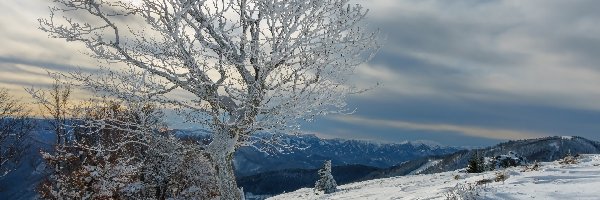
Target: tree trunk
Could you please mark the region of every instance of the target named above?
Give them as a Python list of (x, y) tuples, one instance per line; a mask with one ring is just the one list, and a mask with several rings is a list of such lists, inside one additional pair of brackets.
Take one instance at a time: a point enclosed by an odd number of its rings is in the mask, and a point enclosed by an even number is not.
[(215, 166), (217, 174), (217, 180), (220, 192), (221, 192), (221, 200), (242, 200), (242, 194), (241, 190), (237, 186), (237, 185), (233, 168), (233, 153), (230, 154), (223, 157), (220, 156), (215, 159), (217, 166)]
[(234, 171), (233, 164), (233, 160), (235, 149), (236, 138), (231, 138), (228, 133), (226, 134), (219, 134), (213, 135), (213, 141), (209, 145), (207, 149), (212, 161), (216, 171), (217, 178), (217, 182), (221, 198), (221, 200), (242, 200), (243, 196), (242, 190), (237, 187)]

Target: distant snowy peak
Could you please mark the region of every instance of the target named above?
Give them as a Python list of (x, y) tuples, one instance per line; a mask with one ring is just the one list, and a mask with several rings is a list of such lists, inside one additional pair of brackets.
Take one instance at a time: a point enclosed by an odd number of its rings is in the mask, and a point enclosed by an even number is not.
[(403, 143), (411, 144), (414, 146), (426, 146), (433, 149), (439, 148), (443, 148), (448, 146), (445, 146), (440, 143), (434, 141), (428, 140), (416, 140), (414, 141), (404, 141)]

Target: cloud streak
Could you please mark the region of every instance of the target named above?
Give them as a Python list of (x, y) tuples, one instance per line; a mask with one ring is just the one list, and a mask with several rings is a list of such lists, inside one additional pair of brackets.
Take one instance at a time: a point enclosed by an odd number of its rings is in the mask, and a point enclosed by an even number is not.
[(340, 117), (334, 117), (333, 120), (350, 124), (360, 124), (370, 126), (383, 127), (397, 129), (400, 131), (405, 130), (409, 130), (426, 131), (437, 132), (441, 134), (450, 132), (460, 134), (467, 136), (477, 137), (491, 139), (499, 139), (504, 140), (509, 139), (513, 140), (535, 138), (543, 136), (543, 134), (534, 132), (500, 129), (496, 129), (473, 126), (458, 125), (438, 123), (418, 123), (405, 121), (395, 120), (374, 119), (355, 116), (342, 116)]

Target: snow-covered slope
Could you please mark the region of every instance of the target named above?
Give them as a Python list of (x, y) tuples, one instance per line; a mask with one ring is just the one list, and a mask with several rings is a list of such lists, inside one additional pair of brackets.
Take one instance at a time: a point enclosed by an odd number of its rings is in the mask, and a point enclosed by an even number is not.
[[(452, 154), (413, 159), (409, 161), (401, 163), (393, 167), (376, 171), (365, 177), (365, 180), (407, 175), (419, 168), (418, 174), (427, 174), (453, 171), (465, 167), (475, 152), (486, 157), (494, 157), (502, 155), (506, 155), (512, 152), (521, 156), (525, 159), (531, 162), (535, 161), (546, 162), (553, 161), (562, 158), (568, 154), (600, 154), (600, 142), (590, 140), (576, 136), (554, 136), (550, 137), (503, 142), (497, 145), (479, 149), (465, 150), (458, 151)], [(431, 163), (434, 160), (439, 160), (439, 162)]]
[[(587, 154), (580, 157), (577, 164), (561, 164), (557, 161), (540, 163), (538, 171), (525, 170), (525, 167), (510, 168), (502, 171), (494, 171), (477, 174), (468, 174), (457, 171), (423, 175), (412, 175), (358, 182), (340, 186), (339, 191), (329, 195), (317, 194), (310, 187), (270, 198), (272, 200), (315, 199), (445, 199), (461, 195), (477, 199), (600, 199), (600, 154)], [(493, 181), (501, 173), (507, 175), (507, 179), (503, 181)], [(490, 180), (490, 182), (477, 184), (483, 180)]]

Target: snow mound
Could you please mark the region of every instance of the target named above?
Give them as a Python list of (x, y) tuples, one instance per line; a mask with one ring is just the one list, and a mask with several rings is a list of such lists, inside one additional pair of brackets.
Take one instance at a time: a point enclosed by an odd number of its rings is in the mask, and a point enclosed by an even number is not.
[(572, 140), (573, 138), (573, 136), (562, 136), (560, 137), (564, 140)]
[[(457, 193), (471, 195), (476, 199), (598, 199), (600, 183), (600, 155), (592, 154), (586, 154), (579, 157), (577, 164), (565, 165), (558, 162), (551, 162), (539, 163), (538, 170), (530, 170), (524, 166), (505, 169), (501, 171), (493, 171), (477, 174), (469, 174), (463, 173), (459, 170), (435, 174), (421, 175), (413, 175), (365, 181), (339, 186), (339, 191), (331, 194), (318, 194), (311, 188), (306, 188), (269, 198), (271, 200), (320, 199), (448, 199), (450, 195)], [(505, 180), (496, 180), (500, 174), (504, 175)]]

